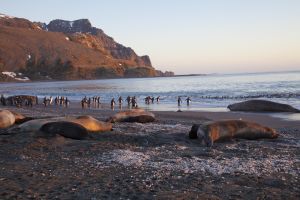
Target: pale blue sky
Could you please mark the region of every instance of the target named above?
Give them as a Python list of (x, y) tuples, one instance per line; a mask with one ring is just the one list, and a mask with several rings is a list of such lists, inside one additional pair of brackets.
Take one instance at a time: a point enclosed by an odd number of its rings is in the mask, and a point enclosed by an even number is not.
[(73, 20), (88, 17), (94, 26), (102, 29), (120, 43), (131, 47), (140, 55), (149, 54), (154, 67), (164, 70), (172, 70), (178, 74), (195, 73), (221, 73), (267, 71), (300, 70), (300, 0), (148, 0), (87, 0), (83, 1), (73, 0), (66, 1), (58, 0), (25, 0), (0, 0), (0, 13), (26, 18), (33, 21), (48, 22), (53, 19), (60, 19)]

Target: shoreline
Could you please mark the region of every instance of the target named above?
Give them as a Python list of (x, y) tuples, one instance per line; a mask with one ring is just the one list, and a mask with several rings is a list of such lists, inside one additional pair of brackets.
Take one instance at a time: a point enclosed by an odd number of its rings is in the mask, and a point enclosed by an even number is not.
[[(234, 119), (241, 119), (251, 121), (275, 128), (288, 127), (290, 126), (300, 128), (300, 113), (283, 113), (261, 112), (240, 112), (225, 110), (227, 111), (219, 111), (217, 107), (217, 111), (208, 110), (204, 108), (199, 110), (186, 110), (182, 109), (182, 112), (178, 112), (178, 110), (157, 110), (149, 109), (148, 105), (144, 105), (139, 107), (148, 111), (152, 112), (158, 116), (164, 118), (181, 118), (185, 120), (194, 120), (198, 119), (200, 120), (205, 119), (215, 121), (219, 120)], [(80, 105), (80, 101), (75, 101), (73, 100), (69, 107), (59, 106), (52, 105), (45, 107), (41, 104), (30, 107), (24, 107), (18, 108), (14, 106), (0, 106), (0, 109), (10, 109), (20, 113), (32, 116), (40, 112), (40, 116), (44, 116), (43, 112), (49, 114), (54, 113), (58, 116), (63, 115), (80, 115), (89, 114), (96, 117), (100, 117), (96, 115), (101, 115), (100, 119), (103, 120), (102, 114), (107, 117), (113, 114), (121, 111), (128, 110), (128, 107), (123, 105), (121, 109), (116, 105), (113, 111), (108, 103), (101, 103), (99, 108), (92, 104), (91, 108), (86, 108), (82, 109)], [(295, 118), (291, 120), (291, 116)]]

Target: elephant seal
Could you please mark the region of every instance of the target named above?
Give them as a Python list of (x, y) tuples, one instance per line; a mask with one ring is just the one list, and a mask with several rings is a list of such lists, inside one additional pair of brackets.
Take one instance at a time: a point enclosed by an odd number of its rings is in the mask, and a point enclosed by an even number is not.
[(30, 120), (31, 120), (35, 119), (31, 117), (27, 117), (21, 114), (14, 111), (10, 111), (15, 117), (15, 122), (16, 124), (20, 124), (26, 122)]
[(155, 116), (154, 114), (150, 112), (146, 112), (145, 110), (141, 109), (132, 109), (134, 110), (129, 110), (122, 112), (120, 112), (116, 114), (108, 119), (107, 118), (107, 122), (112, 122), (110, 123), (119, 122), (135, 122), (144, 123), (151, 122), (155, 121)]
[(48, 123), (50, 122), (54, 122), (63, 120), (66, 118), (62, 118), (60, 117), (58, 118), (53, 118), (37, 119), (31, 120), (19, 125), (18, 128), (20, 131), (25, 132), (34, 132), (39, 130), (43, 125)]
[(15, 117), (13, 113), (8, 110), (0, 110), (0, 128), (2, 129), (7, 128), (11, 126), (15, 123)]
[(90, 116), (80, 116), (76, 118), (72, 117), (59, 117), (53, 118), (39, 119), (35, 119), (24, 123), (20, 125), (19, 126), (20, 130), (25, 131), (32, 132), (37, 131), (45, 124), (51, 122), (65, 121), (72, 122), (78, 124), (82, 126), (87, 130), (91, 132), (109, 131), (112, 130), (112, 124), (110, 123), (102, 122)]
[(244, 121), (240, 120), (226, 120), (222, 121), (211, 122), (201, 125), (194, 124), (191, 129), (189, 133), (189, 138), (194, 139), (198, 138), (202, 141), (208, 146), (212, 146), (214, 142), (236, 138), (253, 140), (262, 138), (266, 138), (273, 139), (278, 137), (278, 133), (274, 129), (267, 127), (261, 125), (253, 122)]
[(231, 111), (236, 111), (255, 112), (288, 112), (299, 113), (300, 111), (300, 110), (297, 109), (289, 105), (285, 104), (278, 103), (270, 101), (264, 100), (250, 100), (246, 101), (229, 105), (228, 106), (227, 108)]
[(86, 128), (88, 131), (93, 132), (107, 131), (111, 131), (112, 129), (112, 123), (102, 122), (90, 116), (80, 116), (74, 119), (72, 118), (66, 120), (68, 121), (79, 124)]
[(50, 122), (43, 125), (39, 130), (40, 131), (47, 134), (48, 135), (53, 136), (57, 134), (58, 134), (67, 138), (75, 139), (79, 140), (84, 139), (88, 136), (88, 131), (82, 126), (76, 123), (71, 122), (67, 121), (60, 121), (56, 122)]

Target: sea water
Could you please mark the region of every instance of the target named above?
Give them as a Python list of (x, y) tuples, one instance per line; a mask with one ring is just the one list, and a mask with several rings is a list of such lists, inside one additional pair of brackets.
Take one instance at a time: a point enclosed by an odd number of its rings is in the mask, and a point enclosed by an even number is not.
[[(124, 104), (127, 96), (136, 96), (138, 100), (138, 106), (153, 110), (178, 110), (178, 108), (182, 110), (201, 110), (226, 111), (229, 104), (252, 99), (265, 99), (288, 104), (300, 109), (300, 71), (298, 72), (256, 73), (248, 74), (218, 74), (195, 76), (165, 77), (149, 78), (137, 78), (115, 79), (95, 80), (73, 81), (30, 82), (28, 83), (4, 83), (0, 84), (0, 93), (6, 96), (23, 94), (41, 97), (47, 96), (48, 97), (63, 96), (67, 97), (71, 100), (80, 100), (84, 97), (100, 96), (103, 103), (109, 103), (113, 97), (117, 100), (118, 96), (123, 96)], [(144, 99), (146, 96), (156, 97), (160, 96), (160, 103), (154, 102), (154, 104), (146, 105)], [(178, 107), (177, 101), (179, 95), (183, 101), (182, 105)], [(189, 96), (193, 101), (187, 106), (185, 99)]]

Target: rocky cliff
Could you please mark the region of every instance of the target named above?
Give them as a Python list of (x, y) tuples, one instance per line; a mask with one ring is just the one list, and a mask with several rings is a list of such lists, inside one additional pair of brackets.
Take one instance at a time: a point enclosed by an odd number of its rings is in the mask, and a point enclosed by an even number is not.
[[(8, 76), (13, 79), (28, 80), (43, 80), (47, 79), (60, 80), (92, 79), (103, 78), (128, 77), (146, 77), (161, 76), (152, 66), (149, 56), (138, 56), (130, 47), (126, 47), (114, 41), (114, 39), (105, 34), (102, 30), (92, 26), (89, 20), (83, 19), (73, 21), (59, 20), (54, 20), (47, 24), (39, 22), (30, 22), (29, 20), (1, 15), (0, 13), (0, 73), (3, 72), (0, 77), (3, 81), (8, 80), (1, 77)], [(16, 75), (22, 76), (16, 79)]]

